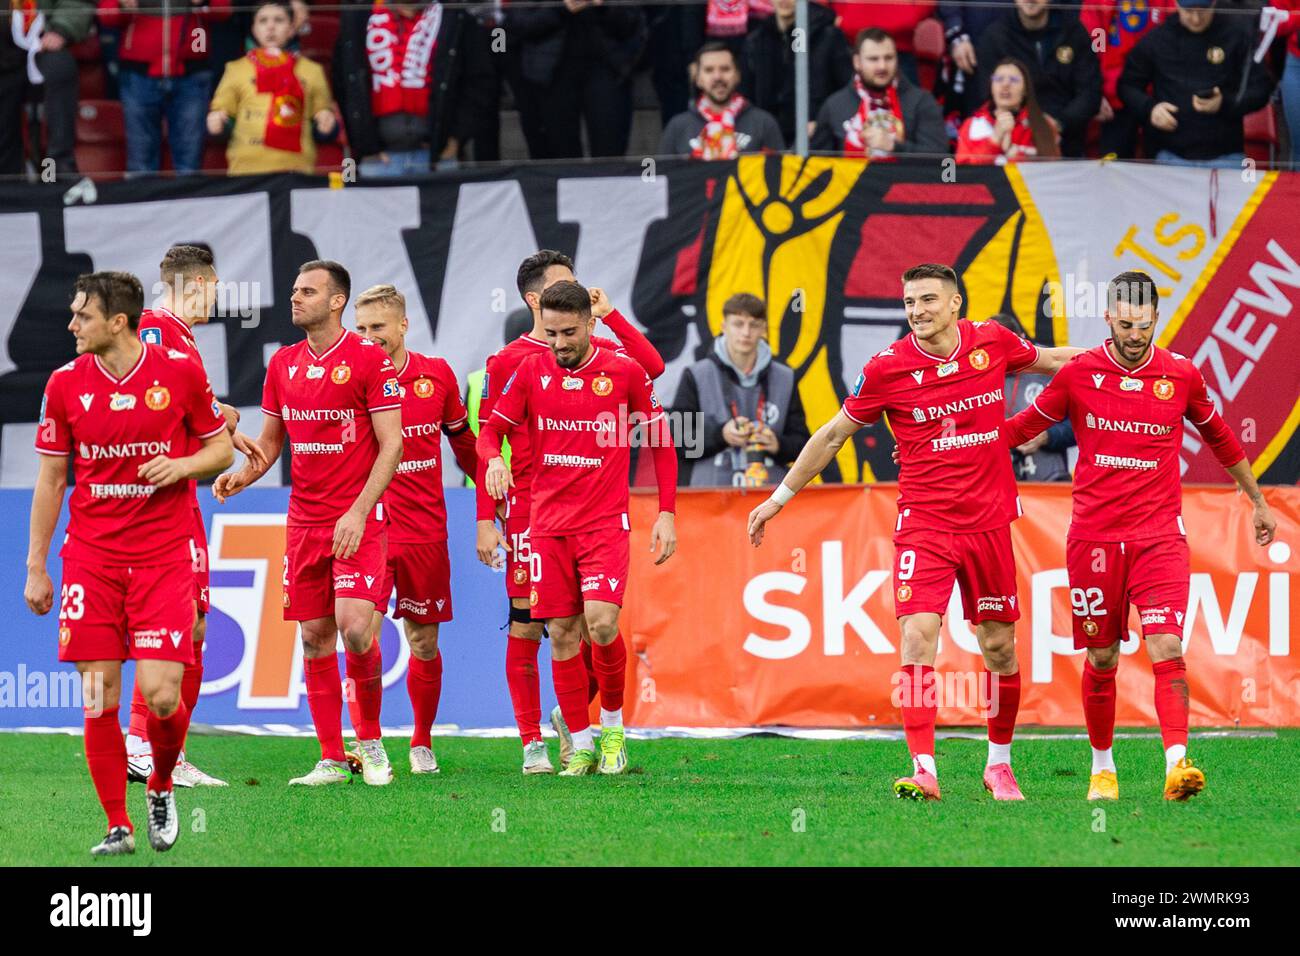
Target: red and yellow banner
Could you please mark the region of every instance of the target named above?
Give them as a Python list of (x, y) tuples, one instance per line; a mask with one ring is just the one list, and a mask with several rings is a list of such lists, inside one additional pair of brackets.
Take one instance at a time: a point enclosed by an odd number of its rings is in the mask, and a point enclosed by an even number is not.
[[(634, 547), (622, 630), (629, 644), (628, 724), (645, 726), (898, 726), (901, 717), (889, 698), (899, 658), (891, 576), (896, 485), (808, 488), (769, 525), (765, 542), (755, 550), (745, 537), (747, 515), (766, 493), (735, 491), (683, 491), (678, 498), (679, 553), (659, 568), (642, 549), (657, 506), (654, 495), (633, 495)], [(1267, 549), (1254, 545), (1249, 503), (1233, 490), (1191, 485), (1184, 490), (1184, 518), (1191, 547), (1191, 594), (1185, 631), (1193, 726), (1300, 726), (1300, 655), (1291, 643), (1291, 621), (1300, 621), (1300, 554), (1290, 544), (1300, 540), (1300, 489), (1274, 487), (1265, 491), (1279, 523), (1277, 541)], [(1016, 634), (1023, 689), (1020, 724), (1081, 725), (1080, 678), (1084, 657), (1073, 649), (1064, 549), (1070, 516), (1070, 486), (1021, 485), (1025, 515), (1012, 526), (1022, 613)], [(941, 724), (983, 723), (975, 685), (982, 665), (972, 628), (962, 619), (958, 600), (944, 620), (937, 668), (944, 676)], [(1155, 725), (1152, 676), (1135, 611), (1121, 651), (1117, 721), (1122, 725)]]

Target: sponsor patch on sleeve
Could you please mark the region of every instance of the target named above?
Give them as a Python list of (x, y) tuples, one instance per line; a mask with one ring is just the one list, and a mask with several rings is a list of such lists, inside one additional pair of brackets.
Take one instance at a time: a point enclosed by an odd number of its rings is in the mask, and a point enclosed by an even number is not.
[(149, 344), (162, 345), (162, 336), (161, 329), (154, 327), (139, 329), (139, 336), (142, 342)]

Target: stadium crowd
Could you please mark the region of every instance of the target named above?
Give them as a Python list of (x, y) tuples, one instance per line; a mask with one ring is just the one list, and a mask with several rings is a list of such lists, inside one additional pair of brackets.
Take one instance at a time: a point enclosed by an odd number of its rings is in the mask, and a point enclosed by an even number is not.
[[(1239, 167), (1251, 142), (1295, 165), (1300, 126), (1300, 13), (1300, 0), (1073, 0), (987, 0), (941, 3), (924, 0), (813, 0), (805, 39), (795, 33), (795, 0), (703, 0), (694, 4), (620, 4), (583, 0), (513, 6), (506, 0), (477, 4), (309, 3), (297, 0), (12, 0), (0, 28), (0, 175), (220, 170), (233, 174), (336, 169), (350, 153), (363, 177), (416, 173), (463, 162), (518, 158), (503, 150), (502, 117), (514, 111), (530, 159), (625, 156), (630, 152), (634, 116), (651, 89), (662, 131), (657, 153), (709, 159), (795, 147), (795, 44), (801, 38), (809, 50), (809, 135), (813, 151), (849, 156), (954, 155), (959, 163), (1006, 163), (1028, 158), (1113, 156), (1169, 163)], [(1275, 96), (1287, 122), (1273, 119)]]

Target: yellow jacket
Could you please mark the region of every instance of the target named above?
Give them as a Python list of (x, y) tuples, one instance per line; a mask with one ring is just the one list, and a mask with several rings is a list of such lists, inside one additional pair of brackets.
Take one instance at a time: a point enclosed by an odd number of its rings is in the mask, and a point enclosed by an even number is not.
[(235, 119), (227, 152), (229, 174), (234, 175), (293, 171), (309, 173), (313, 171), (316, 159), (316, 147), (313, 137), (314, 115), (322, 109), (334, 109), (331, 92), (322, 67), (317, 63), (299, 55), (293, 70), (303, 89), (302, 152), (296, 153), (265, 147), (263, 140), (272, 94), (257, 92), (255, 67), (247, 57), (228, 63), (211, 103), (210, 110), (222, 110)]

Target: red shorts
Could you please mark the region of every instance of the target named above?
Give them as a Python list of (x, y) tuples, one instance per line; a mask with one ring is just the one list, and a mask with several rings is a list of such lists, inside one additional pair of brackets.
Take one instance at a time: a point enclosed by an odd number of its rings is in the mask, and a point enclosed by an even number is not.
[(540, 572), (532, 582), (530, 605), (533, 619), (567, 617), (581, 613), (587, 599), (622, 605), (629, 564), (629, 532), (619, 527), (592, 530), (559, 537), (536, 537), (531, 541)]
[(363, 599), (381, 607), (387, 595), (384, 589), (387, 554), (387, 528), (384, 522), (368, 519), (358, 550), (350, 558), (340, 559), (332, 557), (334, 526), (287, 526), (284, 574), (284, 603), (283, 618), (288, 621), (304, 621), (334, 616), (337, 598)]
[(195, 528), (191, 540), (191, 552), (193, 564), (194, 588), (194, 599), (198, 606), (199, 613), (206, 614), (210, 609), (210, 579), (206, 533), (202, 512), (196, 506), (194, 512)]
[(193, 572), (190, 561), (138, 567), (114, 566), (65, 558), (63, 564), (59, 611), (59, 660), (66, 661), (119, 660), (165, 660), (188, 664), (193, 662), (192, 631), (194, 621)]
[(1190, 559), (1188, 544), (1181, 534), (1129, 542), (1094, 542), (1067, 538), (1067, 560), (1075, 648), (1107, 647), (1126, 638), (1130, 605), (1138, 607), (1143, 634), (1170, 634), (1181, 638), (1189, 595)]
[(388, 547), (385, 580), (382, 598), (378, 605), (381, 611), (386, 609), (395, 586), (397, 595), (396, 619), (409, 619), (418, 623), (440, 623), (452, 620), (450, 565), (446, 539), (440, 541), (420, 542), (390, 542)]
[(531, 582), (539, 570), (531, 548), (530, 531), (530, 501), (512, 494), (509, 499), (504, 522), (505, 537), (509, 547), (506, 560), (506, 587), (508, 598), (530, 598)]
[(895, 537), (894, 581), (896, 617), (926, 612), (944, 615), (948, 607), (955, 580), (960, 589), (965, 619), (976, 624), (986, 621), (1015, 622), (1020, 616), (1016, 592), (1016, 573), (1009, 525), (994, 530), (964, 533), (949, 533), (926, 530), (913, 530)]

